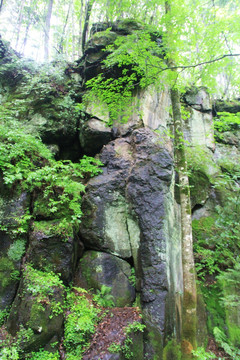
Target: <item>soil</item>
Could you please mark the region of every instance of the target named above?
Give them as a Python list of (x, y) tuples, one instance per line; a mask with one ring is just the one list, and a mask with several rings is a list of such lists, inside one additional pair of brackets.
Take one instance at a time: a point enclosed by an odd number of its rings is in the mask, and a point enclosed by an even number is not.
[(82, 360), (89, 360), (102, 359), (100, 360), (110, 359), (110, 354), (108, 350), (109, 346), (113, 343), (119, 344), (123, 345), (125, 338), (125, 333), (124, 329), (130, 324), (136, 321), (141, 322), (141, 318), (139, 314), (139, 309), (131, 307), (127, 307), (123, 308), (108, 308), (107, 313), (96, 327), (96, 331), (91, 341), (90, 347), (86, 351), (83, 355)]

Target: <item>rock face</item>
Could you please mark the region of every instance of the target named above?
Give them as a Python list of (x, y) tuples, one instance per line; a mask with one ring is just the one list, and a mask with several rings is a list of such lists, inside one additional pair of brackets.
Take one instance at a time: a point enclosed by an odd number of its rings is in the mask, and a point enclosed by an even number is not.
[[(63, 333), (64, 311), (69, 315), (72, 311), (64, 308), (65, 289), (74, 281), (74, 286), (92, 290), (98, 294), (107, 286), (118, 312), (124, 312), (126, 306), (141, 305), (145, 332), (133, 341), (134, 359), (161, 360), (169, 359), (167, 341), (181, 338), (182, 289), (181, 226), (176, 172), (174, 165), (173, 143), (171, 139), (172, 121), (169, 110), (170, 100), (168, 89), (157, 91), (151, 87), (144, 90), (135, 89), (131, 104), (135, 106), (127, 124), (120, 124), (116, 118), (112, 126), (108, 126), (110, 117), (108, 109), (94, 99), (89, 99), (84, 111), (77, 111), (74, 105), (82, 100), (85, 81), (104, 71), (101, 62), (108, 54), (102, 50), (119, 36), (124, 36), (141, 27), (132, 21), (114, 23), (110, 31), (104, 32), (110, 24), (95, 24), (92, 38), (86, 46), (86, 52), (73, 69), (72, 77), (69, 84), (56, 84), (51, 80), (41, 101), (29, 95), (26, 100), (30, 110), (22, 120), (28, 131), (39, 134), (44, 142), (48, 144), (58, 158), (79, 160), (83, 154), (97, 156), (103, 164), (102, 173), (96, 177), (81, 180), (86, 184), (86, 190), (81, 200), (83, 215), (79, 229), (66, 222), (63, 230), (59, 225), (69, 211), (64, 205), (50, 214), (43, 190), (34, 191), (29, 195), (15, 189), (9, 192), (1, 179), (0, 184), (1, 257), (0, 262), (0, 309), (4, 310), (12, 306), (6, 323), (8, 331), (14, 336), (26, 331), (30, 337), (20, 345), (27, 352), (46, 347), (53, 341), (59, 341)], [(193, 215), (196, 220), (216, 214), (215, 206), (227, 200), (222, 187), (217, 187), (215, 181), (224, 173), (238, 166), (240, 137), (239, 130), (234, 133), (228, 131), (223, 134), (216, 146), (213, 135), (212, 108), (207, 90), (203, 88), (194, 88), (187, 91), (182, 99), (186, 114), (184, 130), (185, 139), (191, 144), (189, 161), (191, 174), (190, 180)], [(199, 294), (198, 316), (201, 329), (198, 330), (199, 344), (203, 344), (206, 336), (205, 319), (205, 307)], [(17, 239), (15, 230), (19, 225), (15, 218), (21, 218), (25, 213), (31, 216), (28, 232)], [(227, 321), (233, 331), (231, 335), (237, 345), (234, 335), (239, 324), (238, 308), (235, 312), (226, 311)], [(102, 359), (123, 360), (127, 358), (120, 350), (116, 353), (104, 352)], [(215, 106), (215, 112), (240, 108), (236, 102), (227, 108), (219, 101)], [(93, 344), (94, 352), (84, 355), (86, 360), (100, 358)], [(4, 54), (5, 48), (0, 41), (0, 61)], [(225, 286), (223, 290), (228, 296), (232, 289)], [(76, 96), (70, 96), (72, 85)], [(237, 175), (235, 181), (240, 184)]]
[(164, 137), (161, 142), (158, 135), (147, 129), (133, 130), (132, 136), (117, 139), (104, 147), (100, 157), (105, 166), (102, 174), (89, 181), (87, 188), (87, 192), (83, 200), (84, 215), (82, 221), (80, 233), (85, 247), (110, 253), (130, 261), (136, 269), (136, 277), (137, 291), (141, 293), (142, 304), (145, 320), (149, 325), (149, 332), (158, 334), (159, 347), (163, 341), (166, 318), (170, 327), (176, 330), (177, 326), (173, 316), (177, 307), (175, 299), (170, 307), (167, 306), (169, 296), (175, 298), (176, 292), (181, 290), (180, 239), (178, 226), (175, 221), (178, 214), (178, 209), (173, 197), (173, 161), (171, 149), (171, 144), (164, 144)]

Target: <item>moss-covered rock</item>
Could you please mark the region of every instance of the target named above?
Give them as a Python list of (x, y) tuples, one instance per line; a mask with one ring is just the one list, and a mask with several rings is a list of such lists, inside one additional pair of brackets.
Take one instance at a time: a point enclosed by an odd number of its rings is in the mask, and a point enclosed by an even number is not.
[(65, 229), (60, 226), (61, 224), (57, 221), (41, 221), (39, 222), (34, 222), (33, 229), (30, 233), (29, 246), (26, 256), (29, 262), (31, 262), (35, 268), (43, 270), (47, 269), (61, 275), (61, 277), (65, 283), (69, 283), (72, 278), (77, 258), (78, 238), (74, 233), (71, 224), (66, 225)]
[(112, 294), (116, 306), (122, 307), (131, 305), (135, 299), (135, 290), (130, 281), (132, 276), (131, 267), (127, 262), (119, 258), (109, 254), (93, 251), (87, 251), (80, 261), (76, 274), (75, 282), (77, 286), (84, 287), (88, 289), (101, 290), (103, 285), (107, 286), (111, 288), (111, 296)]
[(64, 290), (62, 283), (57, 276), (52, 273), (41, 272), (34, 269), (28, 265), (24, 271), (24, 275), (19, 287), (17, 295), (14, 301), (8, 318), (7, 325), (8, 330), (13, 336), (18, 336), (22, 329), (30, 330), (31, 334), (20, 343), (20, 347), (27, 352), (38, 349), (45, 346), (50, 341), (52, 337), (56, 335), (60, 336), (62, 332), (63, 316)]

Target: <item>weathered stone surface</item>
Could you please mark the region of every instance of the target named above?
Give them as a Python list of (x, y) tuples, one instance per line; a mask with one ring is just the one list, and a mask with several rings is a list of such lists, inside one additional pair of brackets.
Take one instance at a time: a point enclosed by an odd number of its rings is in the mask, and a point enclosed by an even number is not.
[(80, 144), (83, 150), (86, 154), (94, 154), (99, 153), (104, 144), (105, 145), (110, 141), (112, 137), (111, 128), (107, 126), (106, 122), (104, 122), (98, 119), (93, 118), (83, 123), (82, 123), (80, 127), (79, 140), (80, 138)]
[(234, 132), (230, 131), (222, 132), (224, 133), (219, 133), (215, 131), (215, 135), (218, 143), (222, 143), (228, 145), (232, 145), (238, 147), (240, 147), (240, 130), (234, 130)]
[(190, 108), (190, 116), (185, 120), (184, 131), (184, 136), (187, 141), (191, 143), (192, 146), (204, 146), (214, 151), (215, 147), (214, 134), (213, 130), (212, 115), (211, 113), (206, 113)]
[[(141, 284), (138, 289), (141, 293), (144, 318), (149, 328), (149, 332), (155, 331), (159, 341), (161, 341), (165, 326), (166, 318), (168, 318), (169, 327), (173, 328), (177, 331), (174, 317), (175, 301), (167, 313), (167, 306), (169, 291), (175, 299), (177, 290), (181, 293), (181, 261), (180, 232), (176, 224), (178, 216), (178, 209), (174, 201), (173, 188), (173, 161), (171, 153), (171, 144), (166, 142), (147, 128), (134, 131), (130, 137), (117, 139), (104, 147), (100, 157), (105, 166), (102, 174), (89, 181), (86, 194), (83, 200), (83, 210), (84, 214), (81, 227), (81, 235), (86, 247), (105, 251), (126, 258), (133, 257), (138, 281), (141, 275)], [(133, 225), (129, 226), (130, 218)]]
[[(62, 280), (67, 284), (71, 281), (76, 263), (78, 244), (78, 239), (76, 235), (74, 237), (73, 231), (69, 230), (69, 234), (64, 235), (58, 232), (58, 222), (48, 221), (42, 221), (33, 223), (33, 229), (30, 234), (29, 241), (29, 247), (27, 251), (26, 257), (31, 264), (37, 269), (43, 270), (47, 268), (51, 271), (61, 274)], [(70, 224), (68, 228), (72, 228)]]
[(87, 251), (81, 260), (80, 260), (75, 279), (77, 286), (84, 287), (88, 289), (100, 290), (103, 285), (111, 287), (111, 295), (113, 296), (113, 300), (116, 306), (122, 307), (131, 305), (135, 299), (135, 288), (130, 284), (131, 270), (131, 266), (125, 261), (115, 256), (105, 253), (93, 251)]
[(190, 89), (184, 94), (184, 98), (185, 102), (196, 110), (203, 112), (211, 112), (212, 110), (212, 106), (209, 95), (206, 88), (202, 87), (194, 87)]
[[(82, 219), (81, 228), (81, 235), (86, 247), (109, 252), (123, 258), (130, 258), (138, 245), (140, 241), (137, 220), (129, 207), (125, 197), (125, 189), (126, 179), (129, 174), (131, 164), (133, 164), (132, 149), (128, 139), (118, 139), (114, 142), (112, 142), (103, 149), (101, 156), (101, 161), (108, 166), (104, 168), (102, 174), (90, 180), (88, 186), (87, 193), (83, 200), (82, 206), (84, 215)], [(129, 230), (127, 223), (132, 223)], [(131, 244), (132, 240), (135, 244)]]

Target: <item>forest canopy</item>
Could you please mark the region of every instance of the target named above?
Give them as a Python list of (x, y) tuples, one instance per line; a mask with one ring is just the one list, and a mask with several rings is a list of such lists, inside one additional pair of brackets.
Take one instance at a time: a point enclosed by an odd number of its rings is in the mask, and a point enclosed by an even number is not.
[[(132, 0), (71, 0), (67, 1), (57, 0), (43, 0), (39, 1), (33, 0), (2, 0), (0, 6), (0, 31), (2, 38), (7, 40), (14, 49), (21, 54), (41, 62), (56, 59), (65, 59), (73, 61), (82, 56), (85, 45), (90, 36), (90, 30), (93, 24), (103, 22), (107, 23), (110, 30), (113, 21), (131, 18), (146, 25), (153, 31), (161, 33), (161, 44), (164, 48), (166, 53), (165, 60), (173, 59), (178, 73), (183, 74), (182, 79), (191, 79), (191, 83), (212, 87), (217, 87), (220, 95), (229, 94), (238, 95), (239, 79), (239, 36), (240, 30), (239, 17), (240, 7), (239, 1), (227, 0), (192, 1), (188, 0), (181, 1), (145, 0), (140, 1)], [(166, 12), (166, 6), (171, 6), (171, 12)]]

